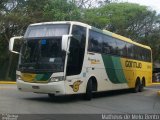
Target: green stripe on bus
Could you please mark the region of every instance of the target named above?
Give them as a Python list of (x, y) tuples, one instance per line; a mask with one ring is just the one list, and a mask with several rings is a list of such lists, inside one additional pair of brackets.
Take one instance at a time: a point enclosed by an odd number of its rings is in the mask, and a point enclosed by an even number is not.
[(44, 73), (46, 74), (37, 74), (35, 78), (36, 81), (48, 81), (50, 77), (52, 74), (48, 73)]
[(121, 63), (120, 58), (121, 57), (117, 57), (106, 55), (102, 55), (103, 60), (105, 67), (106, 72), (111, 82), (116, 84), (121, 83), (127, 83), (127, 81), (124, 75), (124, 74)]

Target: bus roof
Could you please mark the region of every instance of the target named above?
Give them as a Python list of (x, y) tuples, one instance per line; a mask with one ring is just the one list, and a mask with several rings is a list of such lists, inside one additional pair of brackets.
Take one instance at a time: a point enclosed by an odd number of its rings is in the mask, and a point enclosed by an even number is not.
[(102, 30), (89, 25), (81, 22), (73, 21), (55, 21), (53, 22), (46, 22), (38, 23), (30, 24), (30, 26), (42, 25), (51, 24), (74, 24), (82, 26), (87, 27), (94, 30), (98, 32), (100, 32), (109, 36), (122, 40), (136, 45), (144, 48), (152, 50), (151, 49), (150, 47), (136, 42), (128, 38), (117, 34), (109, 31), (107, 30)]
[(30, 24), (30, 26), (42, 25), (53, 24), (75, 24), (80, 25), (86, 27), (91, 26), (89, 25), (81, 22), (73, 21), (56, 21), (52, 22), (44, 22), (38, 23)]

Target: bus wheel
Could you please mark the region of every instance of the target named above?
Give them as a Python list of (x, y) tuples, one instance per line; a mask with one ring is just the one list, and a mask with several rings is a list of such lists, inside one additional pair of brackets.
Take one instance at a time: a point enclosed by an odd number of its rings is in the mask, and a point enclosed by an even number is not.
[(85, 100), (91, 100), (92, 98), (92, 81), (91, 78), (88, 82), (85, 95)]
[(134, 94), (135, 93), (139, 92), (140, 88), (140, 81), (138, 81), (140, 80), (136, 81), (135, 88), (133, 90)]
[(50, 94), (49, 92), (48, 96), (50, 99), (54, 99), (55, 97), (55, 95), (54, 94)]
[(140, 82), (139, 91), (140, 92), (142, 92), (144, 89), (144, 80)]

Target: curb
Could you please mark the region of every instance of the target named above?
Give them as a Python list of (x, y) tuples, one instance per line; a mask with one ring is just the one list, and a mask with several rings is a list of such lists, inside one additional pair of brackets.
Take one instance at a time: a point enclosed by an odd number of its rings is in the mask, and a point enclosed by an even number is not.
[(160, 85), (160, 83), (152, 83), (152, 85)]
[(16, 82), (8, 81), (0, 81), (0, 84), (16, 84)]

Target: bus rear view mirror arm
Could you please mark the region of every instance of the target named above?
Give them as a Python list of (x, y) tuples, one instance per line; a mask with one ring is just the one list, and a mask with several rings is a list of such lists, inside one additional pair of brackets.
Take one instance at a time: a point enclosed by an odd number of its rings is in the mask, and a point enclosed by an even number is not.
[(24, 37), (22, 36), (18, 36), (16, 37), (12, 37), (9, 42), (9, 51), (16, 54), (21, 54), (18, 52), (13, 50), (14, 46), (15, 39), (20, 39)]

